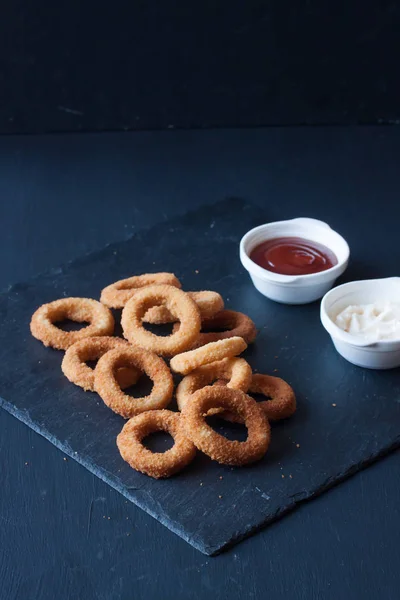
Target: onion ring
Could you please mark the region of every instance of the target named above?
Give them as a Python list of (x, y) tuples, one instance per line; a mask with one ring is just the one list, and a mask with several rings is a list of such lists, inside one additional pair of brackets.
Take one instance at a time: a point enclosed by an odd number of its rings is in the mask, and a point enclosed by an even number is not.
[(259, 393), (272, 399), (257, 403), (261, 406), (269, 420), (275, 421), (287, 418), (293, 415), (296, 409), (296, 398), (292, 387), (285, 381), (278, 377), (256, 373), (253, 376), (251, 384), (249, 389), (249, 393)]
[[(188, 349), (195, 341), (200, 331), (201, 321), (199, 309), (193, 299), (184, 292), (174, 287), (166, 285), (152, 285), (137, 291), (133, 297), (128, 301), (123, 310), (121, 321), (124, 335), (132, 344), (141, 346), (158, 354), (172, 356)], [(168, 336), (158, 336), (143, 328), (142, 318), (149, 308), (160, 304), (165, 305), (170, 312), (180, 320), (180, 327), (178, 331)]]
[[(217, 385), (221, 385), (220, 380), (223, 379), (222, 384), (233, 389), (238, 389), (246, 393), (252, 381), (252, 371), (250, 366), (244, 358), (227, 358), (222, 360), (204, 365), (191, 372), (189, 375), (185, 376), (179, 384), (176, 390), (176, 396), (178, 408), (182, 411), (184, 406), (189, 400), (192, 394), (203, 387), (209, 385), (215, 380), (217, 380)], [(214, 409), (214, 412), (219, 409)], [(227, 384), (224, 382), (228, 380)]]
[[(141, 348), (131, 347), (119, 347), (108, 352), (99, 359), (95, 369), (95, 390), (108, 407), (125, 418), (130, 418), (145, 411), (164, 408), (169, 404), (173, 393), (173, 383), (172, 374), (162, 358)], [(151, 393), (147, 396), (139, 398), (133, 398), (122, 391), (115, 377), (117, 370), (124, 367), (134, 367), (147, 374), (154, 384)]]
[[(114, 328), (114, 319), (110, 310), (105, 306), (96, 300), (85, 298), (70, 297), (60, 299), (40, 306), (35, 312), (32, 317), (30, 325), (30, 329), (33, 336), (43, 342), (44, 346), (50, 346), (59, 349), (65, 350), (80, 339), (96, 336), (107, 336), (112, 335)], [(79, 323), (84, 322), (88, 322), (91, 324), (77, 331), (63, 331), (54, 324), (64, 320), (69, 319)]]
[[(224, 308), (224, 302), (222, 296), (216, 292), (212, 291), (199, 291), (195, 292), (186, 292), (196, 303), (199, 309), (201, 318), (203, 320), (214, 316)], [(147, 311), (142, 320), (147, 323), (158, 324), (173, 323), (178, 319), (164, 306), (154, 306)]]
[(124, 307), (127, 302), (135, 293), (139, 289), (151, 285), (170, 285), (177, 288), (181, 288), (181, 284), (173, 273), (163, 273), (145, 274), (126, 278), (113, 283), (102, 290), (100, 300), (104, 304), (110, 308), (120, 309)]
[[(213, 459), (222, 464), (237, 466), (251, 463), (262, 458), (267, 450), (270, 442), (270, 427), (267, 419), (263, 411), (254, 400), (241, 391), (232, 389), (225, 386), (207, 386), (195, 392), (182, 411), (183, 421), (186, 432), (197, 448)], [(214, 431), (205, 421), (205, 416), (210, 409), (221, 408), (237, 414), (244, 422), (248, 431), (248, 436), (245, 442), (231, 441)]]
[[(257, 373), (253, 374), (252, 381), (249, 388), (248, 393), (261, 394), (271, 399), (257, 403), (263, 410), (266, 416), (269, 421), (276, 421), (288, 418), (293, 415), (296, 410), (296, 398), (293, 389), (287, 382), (280, 378)], [(238, 416), (224, 411), (220, 416), (225, 419), (232, 422), (240, 422)]]
[[(127, 341), (117, 337), (100, 336), (102, 337), (93, 337), (80, 340), (68, 348), (62, 361), (61, 368), (65, 376), (73, 383), (81, 387), (86, 391), (95, 391), (94, 384), (94, 369), (90, 368), (86, 363), (87, 361), (100, 359), (104, 354), (110, 350), (120, 346), (125, 347), (130, 347)], [(135, 368), (128, 369), (122, 368), (117, 373), (117, 381), (122, 389), (129, 387), (137, 382), (141, 374), (139, 370)]]
[(210, 343), (196, 349), (176, 355), (171, 359), (170, 364), (172, 370), (178, 373), (185, 375), (203, 365), (227, 358), (235, 356), (244, 351), (247, 347), (246, 342), (240, 337), (232, 337), (234, 338), (225, 339)]
[[(181, 470), (192, 461), (196, 453), (196, 448), (186, 435), (182, 423), (181, 415), (168, 410), (153, 410), (141, 414), (129, 420), (124, 426), (117, 438), (117, 445), (123, 459), (133, 468), (154, 478), (166, 478)], [(174, 446), (163, 453), (153, 453), (142, 444), (142, 440), (151, 433), (160, 430), (168, 432), (174, 439)]]
[[(208, 332), (201, 332), (194, 346), (199, 347), (207, 343), (238, 336), (243, 338), (247, 344), (252, 343), (257, 335), (257, 331), (254, 322), (246, 315), (240, 312), (226, 309), (221, 311), (213, 317), (206, 319), (202, 322), (202, 329), (208, 329)], [(223, 329), (226, 331), (218, 331), (214, 332), (213, 329)]]

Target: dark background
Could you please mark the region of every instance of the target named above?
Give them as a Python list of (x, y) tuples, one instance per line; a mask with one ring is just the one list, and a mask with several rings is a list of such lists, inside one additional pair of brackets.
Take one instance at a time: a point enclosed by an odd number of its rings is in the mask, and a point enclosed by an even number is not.
[[(400, 124), (400, 2), (370, 1), (272, 0), (268, 2), (206, 1), (67, 2), (15, 0), (0, 6), (0, 133), (227, 127), (321, 124)], [(212, 559), (205, 557), (103, 483), (5, 411), (0, 411), (0, 600), (95, 600), (168, 599), (243, 598), (282, 600), (398, 600), (400, 584), (399, 559), (399, 451), (386, 458), (223, 555)], [(6, 286), (194, 207), (234, 195), (267, 207), (272, 220), (304, 214), (327, 219), (360, 246), (373, 243), (377, 249), (375, 263), (364, 265), (365, 276), (372, 277), (384, 260), (384, 252), (395, 252), (398, 220), (400, 129), (396, 127), (332, 127), (233, 132), (165, 132), (134, 134), (0, 137), (0, 285)], [(88, 515), (92, 504), (92, 526), (88, 529)]]
[[(0, 600), (15, 600), (221, 600), (399, 600), (400, 451), (393, 454), (316, 499), (305, 504), (270, 527), (216, 558), (207, 558), (75, 462), (5, 411), (0, 409)], [(326, 220), (350, 241), (353, 271), (370, 278), (385, 272), (398, 249), (400, 127), (315, 127), (224, 131), (183, 131), (0, 137), (0, 284), (2, 288), (113, 242), (186, 211), (229, 197), (239, 197), (262, 206), (271, 220), (306, 215)], [(340, 402), (351, 402), (344, 389)], [(362, 260), (367, 246), (369, 261)], [(231, 258), (241, 268), (237, 255)]]
[(0, 133), (70, 131), (91, 131), (303, 124), (321, 124), (400, 123), (400, 103), (399, 62), (400, 56), (400, 1), (298, 0), (240, 1), (204, 0), (196, 3), (185, 0), (148, 0), (101, 2), (74, 0), (67, 2), (14, 0), (2, 3), (0, 13)]

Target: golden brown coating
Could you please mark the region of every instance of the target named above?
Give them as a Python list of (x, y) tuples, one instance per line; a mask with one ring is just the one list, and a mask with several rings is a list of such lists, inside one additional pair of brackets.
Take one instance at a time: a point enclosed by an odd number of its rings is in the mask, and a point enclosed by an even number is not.
[[(94, 370), (85, 363), (100, 359), (104, 354), (110, 350), (120, 346), (125, 347), (131, 347), (127, 341), (117, 337), (101, 336), (99, 337), (93, 337), (80, 340), (68, 348), (62, 361), (61, 368), (66, 377), (73, 383), (81, 387), (86, 391), (94, 391)], [(117, 373), (117, 381), (122, 389), (129, 387), (137, 382), (141, 373), (136, 367), (130, 368), (122, 368)]]
[[(179, 413), (175, 413), (167, 410), (153, 410), (141, 414), (129, 420), (124, 426), (117, 438), (117, 445), (123, 459), (134, 469), (155, 478), (166, 478), (180, 471), (193, 460), (196, 453), (196, 448), (186, 435)], [(142, 444), (143, 438), (156, 431), (166, 431), (174, 438), (174, 446), (163, 453), (153, 453)]]
[[(60, 299), (40, 306), (33, 315), (31, 320), (30, 327), (32, 335), (36, 338), (42, 341), (45, 346), (50, 346), (59, 349), (65, 350), (79, 340), (94, 336), (108, 336), (113, 334), (114, 328), (114, 319), (110, 310), (105, 306), (96, 300), (85, 298), (70, 297)], [(63, 331), (54, 324), (67, 319), (80, 323), (88, 321), (89, 325), (77, 331)]]
[[(198, 291), (194, 292), (186, 292), (196, 303), (199, 309), (201, 318), (203, 320), (214, 316), (224, 308), (224, 302), (222, 296), (216, 292), (212, 291)], [(176, 317), (170, 313), (166, 306), (155, 306), (147, 311), (143, 318), (144, 322), (155, 324), (159, 324), (172, 323), (177, 321)]]
[[(204, 365), (196, 369), (184, 377), (177, 387), (176, 396), (178, 408), (182, 411), (185, 404), (189, 401), (192, 394), (203, 387), (212, 384), (216, 379), (219, 386), (221, 378), (223, 386), (227, 380), (226, 386), (234, 389), (238, 389), (247, 392), (252, 380), (252, 371), (250, 366), (244, 358), (227, 358), (222, 360)], [(216, 408), (214, 412), (218, 412), (221, 410)]]
[(135, 293), (139, 289), (151, 285), (170, 285), (180, 289), (181, 284), (174, 274), (161, 272), (159, 273), (145, 274), (131, 277), (114, 282), (102, 290), (100, 300), (102, 303), (111, 308), (119, 309), (124, 307), (127, 302)]
[[(252, 375), (252, 380), (247, 394), (260, 394), (270, 399), (258, 403), (264, 412), (269, 421), (276, 421), (288, 418), (293, 415), (296, 410), (296, 398), (293, 389), (287, 382), (280, 378), (257, 373)], [(238, 415), (223, 412), (220, 416), (229, 421), (236, 422), (241, 422)]]
[[(240, 390), (236, 390), (223, 386), (207, 386), (195, 392), (182, 411), (183, 421), (186, 432), (197, 448), (219, 463), (236, 466), (252, 463), (262, 458), (267, 451), (270, 441), (270, 427), (267, 419), (263, 411), (254, 400)], [(212, 429), (205, 420), (205, 416), (211, 410), (216, 408), (223, 409), (237, 414), (246, 425), (248, 432), (247, 439), (243, 442), (229, 440)]]
[[(171, 372), (163, 360), (155, 354), (138, 347), (119, 347), (109, 351), (100, 358), (95, 369), (95, 389), (108, 407), (125, 418), (130, 418), (145, 411), (164, 408), (169, 404), (173, 393), (173, 381)], [(153, 382), (153, 387), (151, 392), (147, 397), (135, 398), (126, 394), (122, 391), (116, 377), (118, 369), (135, 367), (145, 373)]]
[[(201, 325), (201, 319), (198, 307), (192, 298), (186, 293), (174, 287), (166, 285), (154, 285), (138, 290), (132, 298), (128, 301), (123, 310), (121, 321), (124, 335), (131, 343), (161, 355), (172, 356), (184, 351), (193, 345), (199, 333)], [(168, 336), (159, 336), (145, 329), (142, 322), (143, 317), (150, 307), (164, 305), (180, 322), (179, 330)]]
[(248, 316), (241, 312), (224, 309), (213, 317), (206, 319), (202, 321), (202, 328), (208, 332), (201, 332), (194, 346), (199, 347), (208, 343), (237, 336), (242, 337), (248, 345), (253, 342), (257, 335), (257, 331), (254, 323)]
[(296, 398), (292, 387), (285, 381), (278, 377), (257, 373), (253, 375), (251, 384), (249, 389), (249, 393), (258, 393), (270, 398), (270, 400), (263, 401), (259, 403), (269, 420), (275, 421), (287, 418), (293, 415), (296, 409)]
[(210, 343), (190, 351), (179, 354), (173, 357), (170, 362), (171, 369), (176, 372), (185, 375), (203, 365), (238, 355), (247, 348), (246, 342), (240, 337), (235, 337)]

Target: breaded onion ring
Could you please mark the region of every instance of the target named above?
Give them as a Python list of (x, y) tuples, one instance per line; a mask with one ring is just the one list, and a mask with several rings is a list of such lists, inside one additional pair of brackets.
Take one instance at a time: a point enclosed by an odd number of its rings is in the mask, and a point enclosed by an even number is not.
[(287, 418), (294, 414), (296, 407), (296, 400), (294, 392), (291, 386), (281, 378), (257, 373), (253, 375), (251, 384), (249, 389), (249, 393), (259, 393), (272, 399), (257, 403), (261, 406), (269, 420), (275, 421)]
[[(238, 336), (243, 338), (247, 344), (253, 342), (257, 334), (257, 331), (254, 322), (246, 315), (240, 312), (226, 309), (211, 318), (203, 320), (202, 325), (202, 329), (208, 329), (208, 332), (201, 332), (194, 346), (199, 347), (207, 343)], [(225, 330), (223, 331), (212, 331), (214, 330)]]
[[(193, 393), (217, 380), (220, 386), (220, 379), (224, 379), (221, 384), (233, 389), (238, 389), (246, 393), (252, 381), (252, 371), (250, 366), (244, 358), (227, 358), (222, 360), (201, 366), (184, 377), (176, 389), (176, 396), (178, 408), (182, 411), (185, 405)], [(214, 412), (219, 410), (215, 408)]]
[[(154, 352), (158, 354), (171, 356), (179, 353), (191, 347), (199, 334), (201, 323), (200, 312), (194, 300), (186, 293), (174, 287), (166, 285), (152, 285), (137, 291), (124, 307), (121, 320), (124, 336), (133, 344)], [(144, 328), (142, 318), (149, 308), (163, 304), (180, 322), (180, 327), (178, 331), (168, 336), (158, 336)]]
[[(169, 404), (173, 393), (173, 381), (171, 372), (163, 360), (155, 354), (138, 347), (119, 347), (104, 354), (99, 360), (95, 369), (95, 390), (108, 407), (125, 418), (130, 418), (145, 411), (164, 408)], [(147, 396), (139, 398), (133, 398), (122, 391), (115, 376), (118, 369), (134, 367), (147, 374), (154, 384), (151, 393)]]
[[(293, 415), (296, 409), (296, 400), (294, 392), (290, 385), (282, 379), (277, 377), (257, 373), (253, 375), (252, 380), (247, 394), (261, 394), (271, 399), (257, 403), (264, 412), (269, 421), (278, 421), (289, 417)], [(225, 419), (232, 422), (240, 422), (239, 416), (234, 414), (224, 412), (220, 416)]]
[[(59, 349), (65, 350), (80, 339), (95, 336), (105, 336), (112, 335), (114, 328), (114, 319), (110, 310), (105, 306), (96, 300), (85, 298), (70, 297), (60, 299), (40, 306), (33, 315), (31, 320), (30, 327), (31, 332), (34, 337), (42, 341), (45, 346), (50, 346)], [(88, 322), (91, 324), (76, 331), (63, 331), (54, 324), (61, 321), (68, 319), (79, 323)]]
[[(201, 319), (207, 319), (214, 316), (224, 308), (224, 302), (222, 296), (216, 292), (212, 291), (198, 291), (194, 292), (186, 292), (196, 303), (200, 312)], [(170, 313), (166, 306), (155, 306), (147, 311), (143, 318), (143, 322), (158, 324), (172, 323), (177, 320), (175, 316)]]
[[(99, 360), (106, 352), (117, 347), (130, 347), (129, 343), (121, 338), (115, 337), (102, 336), (100, 337), (93, 337), (80, 340), (68, 348), (62, 361), (61, 368), (65, 376), (73, 383), (81, 387), (86, 391), (94, 391), (94, 370), (87, 365), (87, 361)], [(118, 383), (122, 389), (129, 387), (137, 382), (141, 373), (137, 368), (133, 367), (129, 369), (123, 368), (117, 372), (117, 379)]]
[[(117, 438), (117, 445), (123, 459), (134, 469), (155, 478), (166, 478), (181, 470), (192, 461), (196, 453), (196, 448), (186, 435), (181, 420), (179, 413), (175, 413), (168, 410), (153, 410), (141, 414), (129, 420), (124, 426)], [(174, 438), (174, 446), (163, 453), (154, 453), (142, 444), (143, 438), (156, 431), (166, 431)]]
[(235, 356), (244, 351), (247, 347), (246, 342), (240, 337), (233, 337), (204, 345), (202, 347), (179, 354), (173, 357), (170, 362), (171, 369), (176, 372), (185, 375), (203, 365), (227, 358)]
[[(259, 460), (264, 455), (268, 448), (270, 440), (270, 427), (263, 411), (254, 400), (241, 391), (232, 389), (225, 386), (207, 386), (195, 392), (182, 411), (183, 421), (186, 432), (197, 448), (219, 463), (230, 465), (243, 465)], [(238, 415), (246, 425), (248, 432), (247, 440), (243, 442), (229, 440), (216, 432), (206, 423), (205, 416), (209, 411), (216, 408), (228, 410)]]
[(163, 273), (145, 274), (126, 278), (113, 283), (102, 290), (100, 300), (102, 303), (111, 308), (119, 309), (124, 307), (127, 301), (135, 294), (136, 290), (151, 285), (170, 285), (177, 288), (181, 288), (181, 284), (173, 273)]

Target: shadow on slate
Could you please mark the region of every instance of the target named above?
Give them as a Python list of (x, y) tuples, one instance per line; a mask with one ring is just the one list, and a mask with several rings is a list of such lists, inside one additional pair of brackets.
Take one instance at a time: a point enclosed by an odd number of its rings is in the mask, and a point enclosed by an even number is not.
[[(256, 292), (239, 262), (238, 241), (246, 230), (268, 219), (261, 209), (237, 200), (227, 200), (135, 234), (130, 240), (111, 246), (11, 288), (0, 297), (0, 385), (1, 403), (5, 408), (203, 553), (212, 555), (245, 538), (291, 509), (298, 503), (316, 495), (399, 445), (400, 392), (399, 371), (373, 372), (353, 367), (337, 354), (319, 322), (319, 305), (289, 306), (272, 303)], [(292, 384), (298, 396), (298, 410), (293, 419), (273, 425), (271, 446), (264, 459), (255, 465), (244, 468), (222, 467), (199, 453), (194, 462), (182, 473), (168, 480), (156, 481), (132, 470), (120, 457), (115, 440), (125, 421), (107, 408), (95, 393), (87, 393), (67, 381), (60, 369), (63, 353), (45, 347), (29, 334), (30, 316), (39, 304), (64, 296), (85, 296), (98, 298), (103, 287), (113, 281), (133, 274), (160, 270), (176, 272), (186, 290), (215, 289), (225, 297), (227, 306), (248, 313), (258, 325), (259, 333), (256, 343), (247, 350), (247, 357), (255, 370), (281, 376)]]

